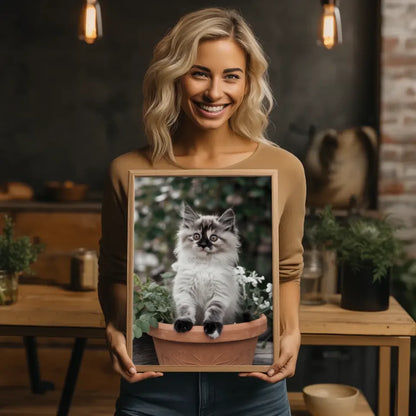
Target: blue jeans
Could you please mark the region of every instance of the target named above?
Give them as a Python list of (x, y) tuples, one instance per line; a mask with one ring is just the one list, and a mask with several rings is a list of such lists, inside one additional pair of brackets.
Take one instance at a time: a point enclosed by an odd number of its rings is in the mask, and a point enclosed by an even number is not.
[(120, 388), (120, 395), (117, 401), (115, 416), (243, 416), (291, 416), (287, 393), (285, 380), (275, 384), (271, 384), (255, 378), (243, 378), (234, 373), (165, 373), (163, 377), (145, 380), (131, 385), (122, 378)]

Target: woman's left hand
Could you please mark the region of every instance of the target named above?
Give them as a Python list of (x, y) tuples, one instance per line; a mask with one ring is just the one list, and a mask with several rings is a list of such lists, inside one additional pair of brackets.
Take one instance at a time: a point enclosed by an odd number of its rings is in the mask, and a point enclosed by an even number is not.
[(270, 383), (275, 383), (289, 377), (293, 377), (295, 373), (296, 363), (300, 346), (301, 337), (300, 332), (296, 332), (288, 334), (282, 334), (280, 338), (280, 355), (278, 359), (266, 373), (257, 372), (245, 373), (240, 373), (240, 377), (255, 377)]

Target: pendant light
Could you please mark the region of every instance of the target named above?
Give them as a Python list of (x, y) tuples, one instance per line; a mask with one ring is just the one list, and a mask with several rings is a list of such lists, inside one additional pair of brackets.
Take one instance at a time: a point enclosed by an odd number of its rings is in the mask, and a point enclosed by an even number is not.
[(96, 40), (102, 38), (102, 26), (101, 9), (98, 0), (85, 0), (85, 3), (83, 7), (81, 17), (79, 34), (79, 38), (90, 44), (94, 43)]
[(336, 45), (342, 43), (342, 37), (341, 20), (339, 8), (339, 0), (321, 0), (322, 10), (320, 21), (318, 36), (318, 43), (325, 47), (327, 49), (332, 49)]

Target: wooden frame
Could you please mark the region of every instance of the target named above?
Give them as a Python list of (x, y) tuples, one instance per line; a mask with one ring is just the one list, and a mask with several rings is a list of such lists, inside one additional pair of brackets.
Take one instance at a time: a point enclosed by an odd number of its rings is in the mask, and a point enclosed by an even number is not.
[[(268, 169), (244, 170), (217, 169), (213, 170), (188, 170), (129, 170), (128, 211), (127, 278), (127, 349), (138, 371), (189, 371), (236, 372), (267, 371), (279, 355), (279, 272), (277, 171)], [(258, 272), (266, 278), (259, 286), (263, 285), (267, 282), (273, 283), (273, 311), (269, 316), (268, 332), (272, 342), (267, 343), (271, 354), (265, 354), (266, 359), (262, 361), (258, 341), (255, 357), (251, 363), (201, 364), (160, 364), (158, 360), (150, 362), (142, 361), (138, 349), (152, 348), (151, 337), (145, 336), (136, 339), (133, 334), (140, 325), (139, 318), (134, 316), (134, 298), (135, 294), (134, 273), (139, 274), (142, 279), (160, 269), (164, 271), (172, 265), (173, 245), (181, 219), (178, 207), (179, 202), (185, 200), (194, 203), (195, 212), (202, 215), (218, 215), (225, 198), (235, 212), (236, 223), (242, 244), (239, 255), (239, 266), (243, 265), (247, 271), (257, 271), (257, 267), (269, 270), (269, 274)], [(194, 326), (191, 330), (179, 336), (194, 336), (199, 330), (210, 343), (218, 342), (207, 337), (203, 332), (203, 327)], [(218, 339), (233, 330), (235, 325), (225, 325)], [(250, 247), (256, 247), (254, 255), (250, 257)], [(150, 247), (151, 254), (145, 252), (145, 247)], [(255, 260), (256, 268), (249, 267)], [(262, 228), (256, 226), (256, 221), (262, 224)], [(159, 328), (166, 328), (165, 324), (159, 324)], [(154, 255), (155, 248), (161, 252)], [(246, 253), (241, 252), (246, 246)], [(213, 346), (208, 346), (214, 352)], [(152, 239), (156, 235), (156, 240)]]

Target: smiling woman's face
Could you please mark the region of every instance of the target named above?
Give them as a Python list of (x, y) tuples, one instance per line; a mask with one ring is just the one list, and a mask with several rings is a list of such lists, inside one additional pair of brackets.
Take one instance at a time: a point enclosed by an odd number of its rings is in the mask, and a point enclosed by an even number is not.
[(244, 51), (233, 39), (206, 40), (199, 44), (196, 60), (192, 67), (180, 80), (180, 86), (182, 94), (181, 108), (187, 117), (197, 128), (213, 130), (224, 128), (228, 128), (228, 122), (230, 118), (240, 105), (247, 90), (246, 69), (246, 57)]

